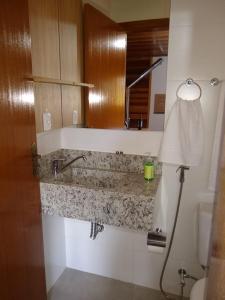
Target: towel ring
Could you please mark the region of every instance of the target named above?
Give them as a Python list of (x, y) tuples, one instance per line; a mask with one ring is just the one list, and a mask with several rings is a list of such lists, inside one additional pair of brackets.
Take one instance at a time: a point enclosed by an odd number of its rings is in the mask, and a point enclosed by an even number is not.
[[(181, 83), (178, 87), (176, 91), (176, 94), (177, 98), (188, 101), (192, 101), (200, 99), (202, 95), (202, 90), (199, 84), (192, 79), (193, 78), (188, 78), (188, 79)], [(191, 100), (181, 98), (178, 94), (179, 94), (180, 90), (184, 85), (188, 86), (195, 85), (199, 90), (199, 97), (196, 98)]]

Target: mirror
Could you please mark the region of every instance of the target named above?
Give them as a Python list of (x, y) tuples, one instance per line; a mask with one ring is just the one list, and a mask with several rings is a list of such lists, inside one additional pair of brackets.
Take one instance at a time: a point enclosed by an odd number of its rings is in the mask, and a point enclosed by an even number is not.
[(84, 73), (84, 81), (90, 83), (94, 83), (94, 88), (86, 90), (85, 95), (85, 127), (92, 128), (115, 128), (146, 129), (154, 131), (162, 131), (164, 126), (165, 98), (166, 88), (167, 63), (169, 28), (169, 21), (170, 1), (148, 1), (144, 0), (134, 1), (127, 0), (123, 1), (119, 0), (112, 0), (110, 8), (107, 13), (103, 13), (101, 8), (93, 3), (95, 7), (89, 4), (84, 5), (84, 46), (85, 50), (84, 61), (85, 66)]
[[(35, 83), (35, 116), (37, 133), (64, 127), (111, 128), (126, 129), (125, 123), (129, 129), (143, 129), (156, 131), (163, 130), (164, 121), (169, 25), (170, 0), (90, 0), (74, 0), (56, 1), (44, 0), (29, 0), (29, 10), (32, 56), (32, 79)], [(86, 84), (94, 84), (94, 88), (89, 88)], [(138, 80), (142, 74), (145, 74), (140, 81)]]

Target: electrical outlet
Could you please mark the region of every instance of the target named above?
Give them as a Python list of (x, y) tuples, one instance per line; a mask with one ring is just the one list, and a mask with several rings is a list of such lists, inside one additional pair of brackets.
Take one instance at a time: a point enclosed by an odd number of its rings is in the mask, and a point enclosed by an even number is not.
[(77, 125), (78, 123), (78, 112), (75, 110), (74, 109), (72, 116), (72, 123), (73, 125)]
[(52, 125), (51, 122), (52, 124), (51, 119), (51, 113), (49, 112), (44, 112), (43, 115), (43, 127), (44, 131), (52, 130), (51, 129)]

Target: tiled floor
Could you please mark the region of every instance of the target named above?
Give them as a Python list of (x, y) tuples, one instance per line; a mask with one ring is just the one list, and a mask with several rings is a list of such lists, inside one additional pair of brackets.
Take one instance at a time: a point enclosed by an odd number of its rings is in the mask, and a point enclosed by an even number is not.
[(158, 291), (135, 285), (127, 283), (122, 282), (117, 280), (111, 279), (96, 275), (71, 269), (66, 269), (62, 275), (50, 291), (48, 295), (48, 300), (165, 300)]

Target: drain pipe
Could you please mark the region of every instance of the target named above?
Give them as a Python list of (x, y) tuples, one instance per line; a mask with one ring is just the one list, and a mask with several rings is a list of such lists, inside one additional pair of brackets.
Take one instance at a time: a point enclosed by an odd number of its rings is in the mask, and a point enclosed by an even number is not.
[(180, 300), (183, 300), (184, 294), (184, 288), (186, 284), (185, 279), (186, 273), (187, 275), (186, 270), (182, 269), (180, 269), (179, 268), (178, 273), (180, 276)]
[[(182, 165), (177, 169), (177, 173), (180, 169), (180, 174), (179, 178), (180, 186), (179, 192), (177, 205), (176, 212), (173, 225), (172, 232), (168, 248), (164, 262), (160, 277), (160, 290), (165, 299), (169, 300), (173, 300), (174, 299), (170, 297), (164, 289), (163, 286), (163, 280), (165, 272), (166, 267), (168, 262), (169, 257), (173, 243), (176, 226), (179, 213), (180, 206), (183, 189), (183, 185), (185, 180), (185, 171), (190, 169), (187, 167)], [(181, 299), (184, 297), (181, 295), (182, 298)]]
[(104, 225), (102, 223), (92, 222), (91, 221), (91, 226), (90, 239), (95, 240), (98, 234), (99, 233), (104, 231)]
[(199, 279), (187, 273), (188, 272), (184, 269), (182, 268), (178, 270), (178, 274), (180, 275), (180, 285), (181, 289), (180, 296), (180, 300), (183, 300), (184, 294), (184, 288), (186, 284), (185, 278), (186, 279), (191, 279), (195, 281), (196, 281)]

